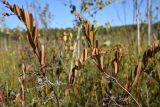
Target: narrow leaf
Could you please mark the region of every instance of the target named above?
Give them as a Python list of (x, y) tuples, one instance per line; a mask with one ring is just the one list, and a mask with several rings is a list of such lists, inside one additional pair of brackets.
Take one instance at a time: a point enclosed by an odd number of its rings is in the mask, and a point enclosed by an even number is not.
[(19, 6), (18, 7), (15, 3), (14, 6), (14, 7), (16, 11), (16, 13), (19, 19), (21, 20), (21, 14)]
[(41, 62), (42, 68), (45, 64), (45, 46), (43, 45), (41, 45)]

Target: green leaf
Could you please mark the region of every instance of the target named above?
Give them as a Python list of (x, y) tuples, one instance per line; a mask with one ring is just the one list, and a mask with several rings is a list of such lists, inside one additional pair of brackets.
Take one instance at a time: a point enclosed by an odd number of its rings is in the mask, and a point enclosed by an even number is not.
[(71, 11), (72, 15), (76, 10), (76, 6), (75, 5), (71, 5), (72, 10)]
[(107, 1), (106, 0), (105, 5), (110, 5), (111, 3), (111, 1)]

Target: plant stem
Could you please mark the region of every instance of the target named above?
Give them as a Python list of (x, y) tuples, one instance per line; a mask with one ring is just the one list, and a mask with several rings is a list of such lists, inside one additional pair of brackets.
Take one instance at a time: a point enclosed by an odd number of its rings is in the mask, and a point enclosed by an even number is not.
[(150, 107), (149, 102), (149, 95), (148, 91), (149, 91), (147, 86), (146, 84), (146, 88), (147, 100), (147, 107)]
[(133, 97), (131, 93), (127, 90), (119, 83), (117, 79), (111, 76), (104, 72), (104, 74), (108, 77), (112, 78), (118, 86), (124, 90), (135, 102), (138, 106), (138, 107), (142, 107), (141, 106), (137, 100)]

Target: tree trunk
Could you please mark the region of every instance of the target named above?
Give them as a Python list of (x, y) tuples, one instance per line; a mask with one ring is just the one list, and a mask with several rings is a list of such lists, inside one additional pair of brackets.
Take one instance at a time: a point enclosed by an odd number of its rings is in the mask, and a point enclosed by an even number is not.
[(79, 58), (80, 57), (80, 53), (81, 43), (80, 35), (81, 31), (81, 26), (82, 25), (78, 26), (78, 30), (77, 39), (77, 57)]
[(150, 0), (147, 0), (147, 14), (148, 28), (148, 46), (150, 46), (151, 42), (151, 4)]
[(139, 13), (138, 4), (138, 0), (136, 0), (135, 3), (136, 12), (136, 16), (137, 30), (137, 45), (138, 55), (140, 55), (140, 50), (141, 52), (140, 47), (140, 28), (139, 17)]

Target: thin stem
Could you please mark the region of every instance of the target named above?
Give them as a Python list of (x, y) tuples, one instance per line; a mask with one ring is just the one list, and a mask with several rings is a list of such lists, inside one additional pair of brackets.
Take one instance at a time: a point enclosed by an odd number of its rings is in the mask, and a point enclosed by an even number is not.
[(57, 107), (59, 107), (59, 99), (57, 93), (56, 94), (55, 89), (53, 85), (55, 85), (53, 83), (48, 80), (48, 78), (46, 78), (47, 83), (48, 83), (52, 86), (53, 90), (53, 92), (55, 96), (57, 103)]
[(147, 100), (147, 107), (150, 107), (149, 102), (149, 95), (148, 91), (149, 91), (147, 86), (146, 84), (146, 88)]
[(141, 106), (137, 100), (133, 97), (131, 93), (127, 90), (119, 83), (117, 79), (111, 76), (106, 73), (103, 73), (107, 76), (108, 78), (108, 76), (114, 80), (116, 84), (126, 92), (135, 102), (139, 107), (141, 107)]
[[(111, 76), (105, 72), (102, 73), (108, 78), (110, 78), (114, 80), (116, 84), (126, 92), (135, 102), (138, 106), (139, 107), (141, 107), (140, 103), (134, 98), (130, 92), (127, 91), (129, 90), (127, 90), (119, 83), (117, 79)], [(96, 64), (98, 63), (94, 60), (93, 62)]]
[(137, 100), (133, 97), (131, 93), (126, 90), (119, 82), (115, 79), (116, 84), (123, 89), (126, 93), (130, 95), (130, 96), (136, 103), (139, 107), (141, 107), (141, 106)]

